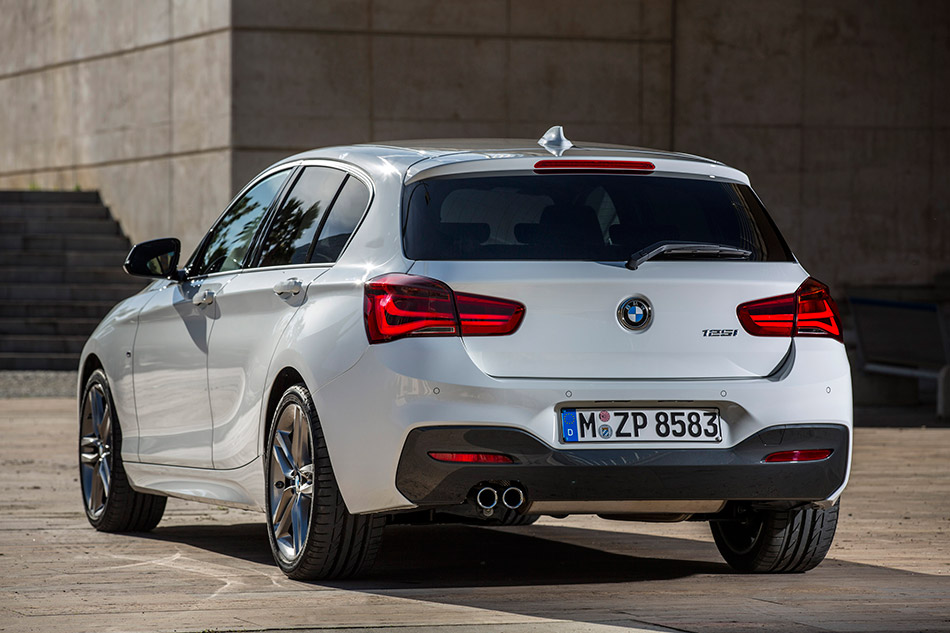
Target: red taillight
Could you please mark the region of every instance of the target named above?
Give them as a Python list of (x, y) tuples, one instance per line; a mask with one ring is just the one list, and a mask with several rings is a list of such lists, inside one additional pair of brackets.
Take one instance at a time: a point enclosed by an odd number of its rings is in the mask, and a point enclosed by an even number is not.
[(410, 335), (456, 335), (458, 331), (457, 319), (451, 290), (443, 283), (423, 277), (398, 274), (390, 274), (375, 278), (366, 284), (364, 290), (364, 315), (367, 333), (371, 343), (383, 342)]
[(837, 306), (830, 294), (828, 287), (813, 278), (808, 278), (800, 287), (796, 293), (798, 300), (798, 306), (796, 330), (796, 335), (830, 336), (842, 342), (843, 339)]
[(513, 301), (464, 293), (454, 293), (463, 336), (492, 335), (502, 335), (511, 333), (516, 330), (523, 316), (525, 309), (523, 305)]
[(520, 324), (525, 309), (523, 305), (514, 301), (464, 293), (455, 293), (443, 282), (425, 277), (402, 274), (387, 274), (368, 281), (364, 288), (364, 317), (369, 343), (381, 343), (408, 336), (468, 336), (503, 335), (513, 333)]
[(796, 450), (784, 451), (773, 453), (765, 457), (763, 461), (769, 463), (784, 463), (814, 461), (822, 460), (828, 458), (834, 451), (830, 449), (814, 449), (812, 450)]
[(614, 160), (561, 159), (539, 160), (533, 167), (537, 170), (548, 170), (552, 169), (563, 170), (601, 170), (647, 172), (655, 171), (655, 166), (652, 162), (642, 161)]
[(514, 463), (514, 459), (504, 454), (486, 453), (465, 453), (443, 452), (429, 452), (428, 455), (435, 460), (444, 462), (465, 463)]
[(748, 333), (758, 336), (827, 336), (843, 341), (838, 310), (827, 286), (812, 278), (807, 278), (795, 293), (743, 303), (737, 309), (737, 315), (742, 326)]

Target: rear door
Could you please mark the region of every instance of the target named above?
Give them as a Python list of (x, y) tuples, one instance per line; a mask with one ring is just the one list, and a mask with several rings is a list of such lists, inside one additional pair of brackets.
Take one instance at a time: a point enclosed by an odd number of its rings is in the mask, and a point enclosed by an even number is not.
[[(517, 174), (444, 177), (421, 182), (407, 190), (405, 244), (407, 257), (418, 260), (409, 272), (445, 281), (453, 290), (517, 300), (526, 306), (525, 318), (517, 332), (505, 337), (464, 337), (464, 345), (474, 363), (488, 375), (499, 377), (613, 379), (663, 378), (670, 379), (736, 378), (767, 375), (777, 367), (789, 350), (789, 338), (752, 337), (744, 332), (735, 313), (739, 304), (749, 300), (793, 292), (807, 276), (791, 255), (752, 192), (743, 184), (655, 174)], [(631, 254), (660, 241), (685, 241), (721, 244), (751, 251), (749, 259), (725, 259), (697, 254), (657, 257), (632, 270), (623, 266)], [(632, 328), (630, 319), (643, 319)]]
[[(270, 223), (251, 268), (240, 273), (219, 295), (217, 303), (220, 314), (209, 343), (208, 381), (213, 419), (213, 460), (215, 468), (235, 468), (248, 463), (259, 455), (258, 436), (268, 371), (278, 340), (298, 308), (308, 299), (309, 286), (324, 274), (336, 259), (352, 229), (343, 236), (338, 228), (340, 218), (352, 214), (350, 193), (355, 185), (366, 190), (361, 182), (341, 169), (323, 165), (309, 165), (302, 169)], [(358, 220), (367, 205), (365, 199), (356, 210)]]

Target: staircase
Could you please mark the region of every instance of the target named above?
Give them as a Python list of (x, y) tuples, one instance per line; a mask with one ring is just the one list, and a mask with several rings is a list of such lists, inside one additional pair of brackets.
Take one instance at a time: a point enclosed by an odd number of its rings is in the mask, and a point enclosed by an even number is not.
[(76, 370), (83, 345), (98, 323), (117, 302), (139, 291), (145, 283), (126, 274), (121, 268), (131, 245), (96, 192), (62, 192), (0, 191), (0, 370)]

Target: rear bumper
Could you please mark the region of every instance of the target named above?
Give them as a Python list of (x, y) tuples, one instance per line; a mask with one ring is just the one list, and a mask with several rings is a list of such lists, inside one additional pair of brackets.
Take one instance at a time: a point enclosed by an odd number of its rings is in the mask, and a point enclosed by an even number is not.
[[(622, 448), (566, 450), (552, 448), (524, 431), (499, 426), (487, 427), (438, 426), (413, 429), (408, 435), (399, 460), (396, 476), (396, 487), (409, 500), (421, 507), (442, 507), (463, 503), (474, 486), (487, 482), (518, 482), (524, 490), (529, 504), (538, 502), (672, 500), (820, 501), (828, 498), (845, 484), (849, 461), (849, 429), (840, 424), (810, 424), (806, 425), (780, 425), (766, 428), (732, 447), (711, 449), (660, 449)], [(428, 452), (497, 452), (513, 457), (515, 464), (462, 464), (439, 462), (429, 457)], [(832, 449), (832, 456), (820, 461), (793, 463), (763, 463), (765, 456), (781, 450)]]
[[(516, 430), (536, 444), (533, 454), (557, 460), (571, 456), (574, 464), (639, 464), (665, 476), (661, 481), (676, 481), (668, 470), (660, 470), (668, 444), (658, 443), (611, 445), (608, 458), (601, 445), (561, 443), (557, 411), (565, 406), (718, 408), (722, 416), (722, 442), (714, 449), (701, 441), (675, 446), (675, 454), (721, 453), (715, 465), (743, 464), (732, 454), (741, 443), (774, 426), (804, 427), (834, 425), (845, 430), (850, 442), (852, 413), (850, 371), (842, 344), (830, 339), (795, 339), (793, 360), (782, 371), (768, 377), (733, 380), (648, 380), (500, 379), (484, 375), (472, 362), (460, 338), (420, 337), (369, 346), (356, 364), (313, 394), (337, 481), (350, 513), (384, 512), (411, 509), (426, 501), (427, 492), (409, 484), (407, 446), (413, 445), (409, 435), (438, 427), (458, 427), (462, 436), (481, 428)], [(427, 457), (415, 469), (434, 473), (448, 476), (440, 465)], [(630, 488), (652, 486), (655, 479), (646, 474), (621, 485)], [(779, 475), (755, 488), (776, 489), (784, 475)], [(811, 465), (771, 465), (762, 474)], [(849, 463), (850, 450), (838, 450), (834, 463)], [(607, 488), (620, 485), (614, 469), (605, 480)], [(825, 498), (836, 499), (847, 481), (847, 474), (839, 487)], [(578, 489), (565, 470), (563, 485)], [(510, 452), (507, 437), (495, 449)], [(478, 477), (494, 478), (495, 474), (479, 468)], [(682, 479), (702, 478), (692, 469)], [(585, 476), (585, 485), (594, 492), (598, 487)], [(709, 467), (709, 462), (697, 461), (695, 469)], [(443, 502), (434, 496), (430, 508)], [(305, 380), (310, 384), (313, 377), (302, 371)]]

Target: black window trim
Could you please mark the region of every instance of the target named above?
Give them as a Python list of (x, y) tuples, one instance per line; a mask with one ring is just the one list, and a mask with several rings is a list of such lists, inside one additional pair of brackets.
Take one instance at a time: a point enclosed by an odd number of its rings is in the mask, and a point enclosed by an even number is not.
[[(293, 163), (295, 170), (275, 198), (276, 204), (272, 204), (262, 224), (267, 226), (256, 234), (249, 252), (250, 257), (246, 259), (242, 268), (231, 272), (238, 273), (267, 270), (278, 268), (300, 268), (304, 267), (327, 268), (334, 266), (341, 259), (366, 218), (375, 198), (375, 187), (370, 176), (354, 164), (337, 160), (336, 159), (306, 159)], [(307, 259), (311, 257), (321, 231), (349, 177), (354, 177), (364, 185), (369, 191), (368, 201), (356, 226), (334, 262), (307, 262), (299, 264), (287, 264), (279, 266), (260, 266), (260, 251), (264, 238), (276, 215), (305, 168), (314, 166), (334, 168), (343, 171), (345, 175), (315, 233), (310, 246)]]

